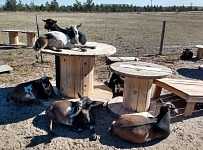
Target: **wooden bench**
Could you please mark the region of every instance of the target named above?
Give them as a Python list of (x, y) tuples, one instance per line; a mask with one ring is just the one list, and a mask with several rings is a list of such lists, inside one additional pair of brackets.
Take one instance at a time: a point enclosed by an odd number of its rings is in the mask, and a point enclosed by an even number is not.
[(197, 49), (197, 55), (196, 55), (198, 59), (202, 59), (203, 57), (203, 45), (195, 45), (195, 46)]
[(3, 45), (14, 46), (21, 46), (25, 44), (20, 42), (19, 43), (19, 38), (18, 33), (22, 31), (19, 30), (2, 30), (2, 32), (8, 32), (9, 36), (9, 43)]
[(164, 78), (162, 79), (157, 79), (152, 82), (155, 84), (156, 84), (154, 93), (153, 98), (154, 99), (156, 99), (160, 97), (161, 92), (162, 88), (163, 88), (173, 93), (186, 100), (187, 104), (184, 112), (184, 116), (191, 116), (194, 109), (196, 103), (203, 103), (203, 81), (190, 80), (174, 79)]

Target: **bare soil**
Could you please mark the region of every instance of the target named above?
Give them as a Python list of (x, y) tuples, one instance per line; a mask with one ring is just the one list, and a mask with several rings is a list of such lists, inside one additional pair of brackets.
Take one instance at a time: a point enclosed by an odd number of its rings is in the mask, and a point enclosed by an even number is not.
[[(180, 114), (171, 118), (171, 128), (176, 129), (167, 139), (155, 141), (143, 144), (133, 144), (122, 140), (112, 135), (108, 130), (111, 124), (116, 118), (107, 108), (102, 106), (92, 109), (96, 115), (96, 132), (100, 139), (96, 141), (90, 141), (90, 133), (87, 129), (80, 133), (68, 131), (68, 127), (55, 124), (54, 129), (58, 136), (53, 138), (47, 134), (48, 125), (47, 118), (44, 112), (47, 106), (34, 104), (30, 105), (15, 106), (11, 103), (6, 102), (7, 93), (17, 84), (39, 78), (45, 75), (55, 78), (55, 73), (54, 56), (44, 55), (45, 63), (37, 63), (35, 59), (35, 54), (34, 50), (20, 47), (17, 48), (0, 46), (0, 65), (7, 64), (13, 68), (13, 72), (0, 74), (0, 149), (132, 149), (175, 150), (201, 150), (203, 137), (203, 112), (200, 104), (196, 106), (196, 110), (191, 117), (184, 118), (181, 113), (184, 111), (185, 101), (177, 97), (173, 98), (179, 100), (174, 104), (180, 109)], [(193, 45), (202, 44), (203, 34), (203, 14), (200, 12), (174, 13), (143, 13), (139, 14), (133, 13), (114, 13), (110, 14), (100, 13), (97, 14), (91, 13), (23, 13), (19, 12), (15, 13), (6, 13), (0, 12), (1, 21), (0, 26), (0, 30), (10, 29), (29, 30), (36, 30), (35, 17), (37, 14), (41, 34), (45, 33), (41, 19), (52, 18), (57, 20), (59, 25), (63, 27), (67, 27), (73, 24), (83, 23), (81, 29), (87, 36), (89, 41), (93, 41), (111, 44), (117, 48), (117, 52), (114, 56), (136, 56), (142, 61), (152, 62), (166, 66), (172, 69), (172, 74), (170, 78), (198, 80), (203, 80), (203, 71), (198, 68), (203, 62), (194, 58), (190, 60), (186, 61), (179, 59), (183, 48), (191, 48), (195, 56), (196, 50)], [(96, 58), (95, 79), (102, 82), (109, 80), (109, 72), (108, 67), (105, 62), (107, 58)], [(167, 21), (164, 45), (163, 50), (163, 55), (158, 55), (162, 23), (163, 19)], [(0, 43), (5, 43), (9, 41), (6, 33), (0, 33)], [(24, 34), (20, 34), (19, 40), (26, 43), (26, 38)], [(166, 90), (162, 94), (163, 97), (170, 95)]]

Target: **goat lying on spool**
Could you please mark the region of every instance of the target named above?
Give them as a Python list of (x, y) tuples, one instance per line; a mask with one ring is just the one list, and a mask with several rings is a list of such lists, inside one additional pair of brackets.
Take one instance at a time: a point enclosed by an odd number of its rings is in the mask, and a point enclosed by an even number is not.
[[(42, 19), (45, 23), (44, 28), (50, 31), (58, 31), (62, 32), (67, 35), (69, 36), (69, 38), (74, 42), (71, 44), (78, 44), (78, 40), (82, 45), (85, 45), (87, 41), (86, 38), (85, 34), (80, 31), (78, 31), (78, 28), (83, 24), (71, 26), (70, 28), (64, 29), (60, 27), (56, 24), (57, 22), (56, 20), (50, 19), (45, 19), (47, 20)], [(71, 39), (75, 39), (76, 43), (73, 40)]]
[(61, 32), (57, 31), (51, 31), (39, 37), (36, 41), (34, 46), (33, 47), (34, 50), (38, 52), (36, 56), (37, 61), (39, 59), (39, 55), (44, 48), (47, 48), (52, 50), (59, 51), (59, 49), (65, 49), (78, 48), (82, 50), (84, 52), (87, 50), (83, 48), (88, 48), (93, 49), (96, 47), (90, 46), (79, 46), (71, 43), (70, 40), (69, 36)]
[(162, 102), (159, 115), (156, 117), (151, 117), (147, 114), (146, 116), (147, 112), (131, 114), (127, 114), (122, 116), (115, 122), (111, 125), (110, 131), (115, 135), (127, 141), (129, 141), (135, 143), (142, 143), (157, 139), (162, 139), (167, 138), (170, 134), (170, 110), (171, 110), (176, 113), (178, 113), (177, 109), (175, 107), (172, 103), (168, 102), (164, 103)]
[(99, 104), (101, 104), (101, 102), (96, 101), (92, 101), (89, 97), (85, 96), (81, 96), (78, 92), (78, 95), (80, 99), (78, 102), (72, 102), (68, 100), (58, 101), (53, 102), (46, 110), (46, 113), (49, 119), (49, 132), (53, 135), (55, 135), (53, 131), (52, 125), (52, 121), (62, 124), (69, 125), (73, 128), (76, 129), (77, 132), (82, 132), (82, 129), (88, 126), (92, 134), (92, 139), (94, 140), (98, 139), (97, 138), (95, 131), (95, 116), (92, 111), (91, 108)]
[(50, 77), (47, 77), (45, 76), (39, 79), (23, 83), (19, 84), (9, 93), (8, 93), (7, 97), (7, 101), (14, 101), (16, 105), (17, 104), (22, 103), (26, 103), (38, 101), (40, 102), (43, 100), (48, 100), (48, 97), (51, 97), (59, 99), (59, 98), (61, 99), (63, 97), (58, 96), (53, 89), (53, 87), (50, 82)]

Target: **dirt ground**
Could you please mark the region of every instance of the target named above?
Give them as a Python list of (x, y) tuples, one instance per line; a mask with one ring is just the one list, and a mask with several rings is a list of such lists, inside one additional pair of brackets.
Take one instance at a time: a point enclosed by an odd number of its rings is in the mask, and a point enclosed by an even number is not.
[[(167, 139), (155, 141), (143, 144), (133, 144), (122, 140), (110, 134), (108, 130), (111, 124), (116, 118), (107, 108), (102, 106), (92, 109), (96, 115), (96, 133), (100, 138), (96, 141), (90, 141), (90, 133), (87, 129), (80, 133), (68, 131), (68, 127), (55, 124), (54, 129), (58, 136), (53, 138), (47, 134), (48, 127), (47, 118), (43, 111), (48, 107), (44, 105), (29, 105), (15, 106), (11, 103), (6, 102), (7, 93), (17, 84), (39, 78), (45, 75), (55, 78), (55, 73), (54, 56), (44, 55), (45, 63), (37, 63), (35, 59), (35, 53), (33, 49), (17, 48), (0, 46), (0, 65), (6, 64), (10, 65), (14, 70), (10, 73), (0, 74), (0, 149), (106, 149), (110, 149), (161, 150), (165, 149), (170, 150), (199, 150), (203, 149), (201, 144), (203, 139), (203, 112), (200, 105), (196, 105), (196, 110), (191, 117), (186, 118), (181, 115), (184, 110), (185, 102), (177, 97), (178, 101), (174, 102), (180, 111), (180, 114), (171, 118), (171, 128), (176, 129)], [(80, 29), (86, 33), (89, 41), (101, 42), (111, 44), (117, 48), (117, 52), (114, 56), (136, 56), (142, 61), (151, 62), (169, 67), (172, 71), (170, 78), (198, 80), (203, 80), (203, 71), (198, 69), (199, 65), (203, 64), (203, 60), (198, 60), (194, 58), (188, 61), (180, 60), (179, 58), (183, 48), (191, 48), (195, 56), (197, 52), (193, 45), (202, 44), (203, 35), (202, 18), (202, 13), (198, 12), (190, 12), (186, 13), (146, 13), (140, 14), (132, 13), (110, 14), (86, 14), (50, 13), (0, 13), (1, 21), (0, 26), (0, 30), (7, 29), (36, 30), (32, 22), (35, 20), (35, 15), (38, 15), (39, 19), (40, 33), (45, 32), (41, 18), (54, 18), (65, 27), (66, 21), (70, 22), (70, 24), (82, 22), (84, 26)], [(95, 79), (101, 82), (109, 80), (109, 73), (108, 66), (105, 64), (106, 58), (96, 58)], [(158, 53), (162, 20), (167, 20), (166, 36), (164, 44), (163, 55), (151, 55)], [(8, 40), (6, 34), (0, 33), (0, 42), (4, 43)], [(21, 34), (20, 40), (26, 43), (26, 38)], [(165, 97), (171, 94), (164, 91), (161, 96)], [(31, 17), (21, 17), (27, 15)], [(17, 22), (20, 18), (21, 22)]]

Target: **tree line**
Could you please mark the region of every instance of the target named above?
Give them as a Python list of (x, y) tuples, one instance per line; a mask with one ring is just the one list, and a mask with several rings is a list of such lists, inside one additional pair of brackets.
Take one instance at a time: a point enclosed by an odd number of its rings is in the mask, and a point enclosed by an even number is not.
[(174, 12), (193, 11), (202, 11), (203, 9), (203, 8), (198, 7), (190, 6), (176, 6), (164, 7), (155, 5), (153, 6), (149, 6), (149, 5), (142, 7), (132, 5), (124, 4), (102, 4), (98, 5), (93, 2), (93, 0), (87, 0), (82, 4), (80, 1), (76, 0), (74, 4), (65, 6), (66, 5), (59, 6), (57, 0), (53, 0), (49, 3), (50, 2), (46, 2), (45, 5), (41, 4), (40, 6), (34, 4), (34, 0), (29, 4), (24, 4), (19, 0), (18, 2), (15, 0), (6, 0), (4, 5), (0, 8), (1, 11), (36, 11), (65, 12)]

